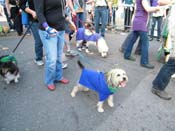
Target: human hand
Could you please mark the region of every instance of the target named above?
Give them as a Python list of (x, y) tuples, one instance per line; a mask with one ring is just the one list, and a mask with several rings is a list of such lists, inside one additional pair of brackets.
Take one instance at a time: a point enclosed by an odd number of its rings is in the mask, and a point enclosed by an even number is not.
[(56, 36), (57, 34), (57, 30), (48, 26), (49, 27), (45, 27), (47, 28), (45, 29), (49, 36)]
[(37, 19), (37, 16), (35, 11), (33, 11), (31, 15), (32, 15), (33, 19)]

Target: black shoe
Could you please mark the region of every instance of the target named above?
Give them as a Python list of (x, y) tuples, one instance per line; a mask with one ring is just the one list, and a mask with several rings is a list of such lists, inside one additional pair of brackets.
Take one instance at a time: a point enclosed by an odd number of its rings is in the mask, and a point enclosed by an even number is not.
[(154, 38), (150, 38), (149, 41), (152, 41), (153, 39)]
[(154, 94), (165, 100), (171, 100), (173, 98), (170, 96), (169, 95), (166, 91), (157, 90), (159, 89), (152, 88), (152, 90), (151, 90), (153, 94)]
[(141, 52), (137, 51), (136, 50), (135, 55), (141, 55)]
[(125, 50), (121, 47), (120, 46), (119, 50), (122, 54), (124, 51)]
[(154, 69), (154, 66), (149, 64), (141, 64), (141, 66), (149, 69)]
[(161, 39), (157, 39), (158, 42), (161, 42)]
[(131, 61), (135, 61), (136, 59), (132, 56), (127, 57), (129, 58), (124, 58)]

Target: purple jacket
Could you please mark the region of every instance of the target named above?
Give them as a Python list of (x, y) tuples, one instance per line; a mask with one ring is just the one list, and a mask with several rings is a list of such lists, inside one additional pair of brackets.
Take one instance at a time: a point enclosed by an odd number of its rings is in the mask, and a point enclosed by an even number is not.
[(78, 30), (76, 34), (76, 40), (80, 40), (91, 41), (97, 42), (99, 38), (103, 37), (100, 35), (101, 34), (95, 33), (91, 35), (86, 35), (85, 32), (85, 28), (78, 28)]

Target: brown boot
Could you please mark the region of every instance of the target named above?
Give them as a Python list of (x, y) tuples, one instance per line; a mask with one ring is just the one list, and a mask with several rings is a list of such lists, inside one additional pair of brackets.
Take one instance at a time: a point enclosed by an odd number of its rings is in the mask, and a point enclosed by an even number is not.
[(163, 90), (163, 91), (153, 88), (151, 89), (153, 90), (151, 90), (153, 94), (154, 94), (165, 100), (171, 100), (172, 97), (170, 96), (169, 95), (166, 91)]

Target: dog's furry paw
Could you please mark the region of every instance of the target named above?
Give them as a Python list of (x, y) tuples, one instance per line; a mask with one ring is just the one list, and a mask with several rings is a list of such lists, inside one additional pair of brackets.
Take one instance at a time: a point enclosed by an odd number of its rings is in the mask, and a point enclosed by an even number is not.
[(10, 84), (10, 81), (6, 81), (6, 84)]
[(98, 112), (102, 113), (103, 111), (104, 113), (104, 109), (102, 108), (98, 108), (98, 110), (97, 108)]
[(17, 79), (15, 79), (14, 82), (17, 83), (20, 81)]
[(71, 92), (71, 96), (74, 97), (77, 95), (73, 92)]
[(110, 107), (114, 107), (114, 103), (112, 102), (108, 102), (108, 104)]

